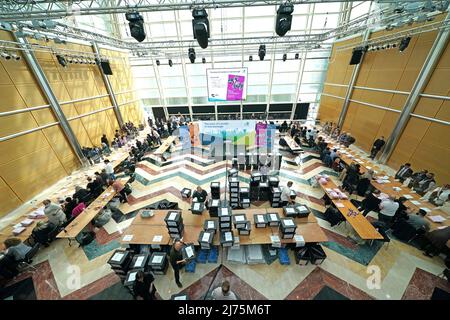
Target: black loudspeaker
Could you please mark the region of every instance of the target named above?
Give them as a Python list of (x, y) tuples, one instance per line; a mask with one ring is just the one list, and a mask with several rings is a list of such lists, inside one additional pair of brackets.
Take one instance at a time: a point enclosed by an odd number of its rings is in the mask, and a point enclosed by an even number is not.
[(101, 67), (104, 73), (104, 74), (108, 75), (112, 75), (113, 74), (109, 63), (108, 61), (102, 61), (101, 63)]
[(355, 65), (360, 63), (364, 52), (365, 51), (364, 48), (354, 48), (353, 50), (351, 59), (349, 64), (351, 65)]

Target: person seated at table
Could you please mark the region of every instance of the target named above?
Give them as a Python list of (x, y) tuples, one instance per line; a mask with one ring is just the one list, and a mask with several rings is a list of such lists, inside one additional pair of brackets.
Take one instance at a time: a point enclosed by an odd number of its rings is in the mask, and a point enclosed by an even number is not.
[(343, 143), (346, 146), (344, 147), (348, 147), (356, 141), (356, 140), (349, 132), (346, 137)]
[(86, 208), (86, 206), (84, 202), (79, 202), (76, 207), (72, 210), (72, 215), (71, 213), (72, 218), (74, 218), (81, 214)]
[(288, 127), (288, 125), (286, 121), (285, 121), (281, 124), (280, 128), (280, 132), (286, 132)]
[(340, 127), (338, 126), (335, 128), (334, 128), (331, 134), (331, 138), (336, 139), (340, 136)]
[(417, 192), (418, 194), (423, 195), (427, 192), (434, 189), (436, 185), (436, 184), (433, 173), (427, 173), (425, 177), (419, 181), (414, 184), (413, 189), (413, 190)]
[(125, 136), (123, 135), (121, 135), (118, 139), (118, 140), (122, 146), (125, 146), (127, 142), (127, 140)]
[(337, 138), (338, 143), (342, 144), (346, 141), (347, 137), (347, 134), (344, 130)]
[(106, 172), (107, 173), (109, 178), (114, 180), (115, 178), (114, 172), (114, 168), (111, 162), (107, 159), (105, 160), (104, 161), (105, 166), (104, 168)]
[(43, 201), (44, 207), (44, 212), (48, 219), (48, 221), (59, 227), (59, 226), (63, 225), (66, 221), (66, 216), (60, 205), (53, 203), (48, 199), (47, 199)]
[(391, 224), (399, 206), (399, 203), (395, 202), (395, 197), (391, 195), (386, 199), (382, 200), (380, 204), (379, 205), (380, 210), (378, 216), (378, 220), (385, 223), (389, 225)]
[(39, 221), (33, 229), (32, 232), (32, 236), (35, 242), (39, 243), (47, 247), (50, 245), (48, 244), (54, 239), (50, 239), (50, 235), (54, 232), (57, 227), (53, 223), (46, 221)]
[(293, 182), (292, 181), (288, 181), (287, 185), (282, 188), (282, 192), (280, 198), (281, 201), (280, 202), (281, 207), (283, 207), (289, 204), (294, 204), (295, 202), (291, 197), (291, 188), (293, 184)]
[(331, 159), (331, 161), (334, 161), (336, 157), (337, 159), (338, 155), (338, 152), (336, 148), (335, 148), (331, 151), (330, 155)]
[(437, 255), (445, 249), (446, 245), (450, 238), (450, 226), (446, 226), (445, 228), (440, 229), (436, 229), (430, 232), (426, 233), (424, 237), (427, 243), (421, 249), (425, 251), (423, 254), (430, 257)]
[(407, 220), (409, 216), (408, 216), (411, 212), (409, 208), (405, 205), (405, 203), (407, 200), (408, 199), (403, 196), (395, 200), (399, 205), (399, 206), (395, 214), (393, 219), (393, 223), (394, 223), (399, 220), (404, 219), (402, 220)]
[(417, 183), (425, 178), (427, 173), (428, 173), (428, 170), (421, 170), (423, 171), (416, 172), (411, 175), (410, 180), (408, 186), (409, 188), (413, 188)]
[[(323, 162), (324, 160), (326, 155), (330, 156), (331, 152), (330, 148), (328, 147), (327, 147), (321, 152), (320, 157), (320, 158)], [(331, 162), (331, 157), (330, 160)]]
[(128, 202), (127, 194), (125, 188), (125, 186), (121, 181), (117, 180), (107, 180), (107, 184), (108, 186), (112, 186), (113, 190), (118, 194), (121, 204), (122, 203)]
[(197, 187), (193, 194), (191, 200), (192, 198), (191, 202), (197, 202), (204, 203), (206, 208), (208, 204), (207, 201), (208, 195), (206, 191), (201, 188), (201, 186), (197, 186)]
[(75, 186), (75, 192), (72, 197), (77, 203), (84, 202), (86, 203), (90, 201), (91, 200), (91, 196), (90, 192), (86, 189), (85, 189), (80, 186)]
[(230, 290), (230, 284), (229, 282), (225, 280), (220, 287), (218, 287), (212, 291), (211, 298), (214, 300), (238, 300), (235, 293)]
[(62, 205), (63, 210), (65, 214), (67, 220), (69, 220), (72, 216), (72, 210), (75, 208), (77, 204), (75, 200), (70, 197), (67, 197)]
[(153, 283), (155, 279), (151, 273), (145, 273), (141, 270), (136, 273), (136, 280), (133, 285), (133, 290), (135, 299), (140, 300), (156, 300), (155, 296), (156, 292), (156, 289)]
[(447, 201), (449, 201), (450, 193), (450, 184), (445, 184), (444, 186), (440, 187), (437, 188), (432, 191), (430, 195), (427, 199), (429, 202), (437, 206), (441, 206)]
[(427, 232), (430, 230), (431, 225), (430, 222), (424, 217), (428, 214), (425, 210), (421, 209), (415, 214), (412, 214), (414, 213), (408, 215), (408, 219), (406, 219), (407, 223), (417, 230), (415, 231), (422, 230), (423, 230)]
[(360, 178), (361, 173), (360, 172), (360, 164), (356, 163), (353, 163), (348, 167), (346, 176), (343, 181), (343, 189), (348, 191), (348, 192), (352, 194), (355, 191)]
[(365, 216), (371, 211), (373, 211), (378, 212), (381, 201), (379, 197), (381, 193), (379, 190), (375, 189), (373, 192), (369, 192), (361, 203), (361, 205), (358, 209), (359, 211), (363, 210), (363, 216)]
[(102, 227), (109, 222), (112, 216), (112, 211), (105, 206), (97, 215), (92, 221), (92, 225), (96, 228), (100, 228)]
[(336, 172), (340, 172), (345, 168), (343, 163), (339, 157), (337, 157), (332, 164), (332, 169)]
[(374, 178), (374, 171), (371, 169), (361, 175), (356, 188), (357, 192), (358, 195), (363, 196), (367, 191), (370, 185), (371, 180), (375, 179)]
[(14, 238), (9, 238), (4, 241), (5, 251), (4, 249), (4, 254), (10, 257), (15, 261), (18, 262), (24, 260), (26, 255), (31, 249), (31, 247), (23, 243), (19, 238), (16, 238), (12, 237)]
[(88, 177), (87, 180), (88, 181), (86, 189), (88, 190), (92, 197), (92, 198), (96, 198), (103, 192), (102, 187), (100, 183), (96, 178), (94, 179), (93, 179), (90, 177)]
[(404, 165), (400, 166), (399, 170), (397, 171), (395, 175), (395, 179), (397, 179), (402, 183), (413, 174), (413, 171), (410, 163), (405, 163)]

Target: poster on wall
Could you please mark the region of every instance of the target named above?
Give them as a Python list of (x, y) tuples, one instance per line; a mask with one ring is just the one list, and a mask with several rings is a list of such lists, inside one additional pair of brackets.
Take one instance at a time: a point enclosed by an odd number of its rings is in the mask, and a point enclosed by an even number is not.
[(211, 142), (216, 141), (222, 143), (227, 139), (236, 145), (255, 145), (255, 134), (256, 120), (242, 120), (238, 121), (234, 120), (229, 121), (201, 121), (199, 124), (199, 129), (200, 139), (202, 142), (207, 141)]
[(225, 69), (207, 69), (207, 77), (208, 99), (209, 102), (222, 101), (238, 101), (246, 99), (247, 87), (247, 68), (229, 68)]

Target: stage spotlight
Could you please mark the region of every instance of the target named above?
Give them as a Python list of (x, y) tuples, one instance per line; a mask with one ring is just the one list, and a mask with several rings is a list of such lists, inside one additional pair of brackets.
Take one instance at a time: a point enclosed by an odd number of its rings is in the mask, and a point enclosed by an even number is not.
[(391, 45), (389, 44), (387, 44), (387, 49), (390, 49)]
[(283, 61), (286, 61), (287, 59), (287, 54), (283, 54)]
[(9, 53), (5, 52), (1, 52), (0, 56), (6, 60), (10, 60), (11, 59), (11, 55)]
[(294, 10), (294, 8), (293, 4), (289, 3), (284, 3), (286, 4), (281, 4), (277, 11), (276, 25), (275, 27), (277, 35), (282, 36), (283, 36), (291, 29), (292, 17), (291, 13), (292, 14)]
[(64, 57), (60, 55), (56, 55), (56, 57), (58, 61), (61, 66), (65, 67), (67, 66), (67, 62), (65, 58)]
[(393, 48), (396, 48), (397, 46), (396, 42), (395, 44), (394, 42), (392, 45)]
[(296, 53), (295, 55), (295, 59), (298, 60), (299, 58), (299, 53)]
[(202, 63), (205, 64), (206, 62), (206, 60), (203, 56), (202, 61)]
[(261, 61), (264, 60), (265, 55), (266, 53), (266, 49), (265, 45), (260, 45), (258, 53), (259, 57)]
[(160, 61), (158, 60), (156, 60), (156, 65), (159, 66), (160, 65)]
[(378, 47), (377, 45), (376, 50), (379, 51), (380, 49), (379, 45)]
[(251, 54), (249, 57), (249, 61), (253, 61), (253, 56)]
[(408, 47), (411, 39), (411, 37), (406, 37), (402, 39), (399, 46), (399, 51), (402, 52)]
[(12, 59), (18, 61), (21, 59), (20, 55), (16, 54), (11, 54)]
[(201, 48), (205, 49), (208, 45), (208, 40), (210, 36), (210, 30), (208, 18), (208, 15), (205, 9), (195, 9), (192, 11), (193, 21), (192, 19), (193, 33), (194, 39), (198, 39), (197, 40)]
[(171, 59), (170, 60), (169, 58), (168, 63), (171, 68), (173, 65), (173, 63)]
[(188, 51), (188, 56), (191, 62), (191, 63), (195, 63), (196, 55), (194, 48), (189, 48)]
[(73, 57), (69, 56), (65, 59), (69, 62), (67, 63), (73, 63)]
[(136, 39), (138, 42), (142, 42), (146, 37), (145, 31), (144, 28), (144, 21), (142, 16), (137, 11), (134, 11), (126, 13), (126, 17), (127, 21), (129, 21), (130, 32), (132, 37)]

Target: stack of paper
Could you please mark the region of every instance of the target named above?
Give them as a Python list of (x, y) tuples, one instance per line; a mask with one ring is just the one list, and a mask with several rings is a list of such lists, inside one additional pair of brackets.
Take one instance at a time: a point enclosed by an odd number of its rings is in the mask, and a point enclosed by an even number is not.
[(437, 216), (429, 216), (429, 219), (433, 221), (434, 222), (440, 223), (446, 220), (445, 218), (439, 215), (435, 215)]
[(14, 236), (15, 235), (16, 236), (22, 233), (26, 228), (24, 227), (17, 227), (17, 228), (15, 227), (12, 232)]
[(270, 238), (271, 242), (273, 247), (281, 247), (281, 241), (278, 235), (271, 235)]
[(246, 262), (246, 252), (245, 247), (242, 246), (236, 249), (229, 249), (228, 252), (227, 256), (227, 260), (232, 263), (238, 263), (245, 264)]
[(261, 245), (248, 245), (244, 247), (247, 249), (247, 263), (250, 264), (261, 264), (265, 263)]
[(295, 234), (297, 235), (294, 235), (294, 239), (296, 242), (296, 247), (301, 247), (305, 246), (305, 241), (303, 237), (304, 236), (299, 235)]
[(410, 202), (413, 203), (414, 205), (418, 205), (422, 204), (418, 201), (415, 200)]
[(413, 196), (407, 194), (402, 196), (405, 197), (407, 199), (413, 199)]
[(20, 223), (21, 225), (26, 227), (27, 226), (31, 225), (33, 222), (33, 220), (29, 219), (24, 219), (26, 220), (22, 220)]

